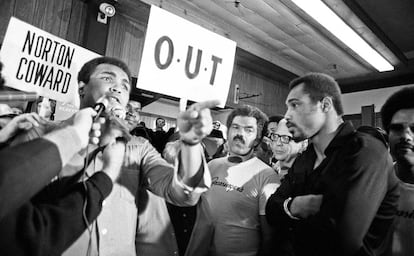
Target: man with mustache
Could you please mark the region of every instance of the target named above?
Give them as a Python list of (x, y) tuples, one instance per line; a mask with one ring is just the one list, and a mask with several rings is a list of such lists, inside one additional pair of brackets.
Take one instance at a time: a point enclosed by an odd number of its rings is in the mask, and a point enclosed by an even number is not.
[(400, 181), (400, 195), (394, 233), (392, 255), (397, 256), (403, 256), (414, 255), (414, 163), (414, 87), (408, 87), (398, 91), (388, 98), (381, 110), (383, 126), (387, 131), (389, 138), (390, 151), (395, 161), (394, 167), (396, 174)]
[(287, 110), (285, 116), (289, 129), (295, 141), (309, 139), (309, 145), (306, 151), (298, 156), (277, 190), (269, 199), (266, 208), (266, 217), (288, 241), (293, 249), (294, 254), (298, 256), (367, 255), (382, 255), (390, 240), (398, 196), (398, 184), (393, 169), (392, 160), (385, 145), (379, 140), (368, 134), (356, 132), (350, 123), (345, 123), (342, 118), (343, 112), (340, 88), (334, 79), (328, 75), (317, 73), (310, 73), (292, 81), (289, 86), (290, 90), (286, 100)]
[(235, 109), (230, 113), (226, 124), (228, 128), (228, 141), (229, 157), (223, 157), (211, 160), (209, 166), (213, 182), (211, 188), (205, 193), (205, 197), (210, 205), (215, 226), (212, 250), (212, 255), (264, 255), (271, 252), (269, 248), (273, 238), (270, 227), (267, 223), (264, 211), (267, 199), (275, 190), (279, 183), (278, 177), (272, 168), (254, 156), (254, 150), (260, 143), (266, 129), (267, 116), (257, 108), (247, 105)]

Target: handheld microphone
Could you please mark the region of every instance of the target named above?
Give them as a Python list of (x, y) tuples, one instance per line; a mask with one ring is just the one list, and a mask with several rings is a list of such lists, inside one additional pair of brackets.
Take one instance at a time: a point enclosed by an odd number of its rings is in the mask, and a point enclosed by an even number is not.
[(94, 121), (95, 121), (104, 113), (106, 108), (108, 107), (109, 103), (109, 101), (106, 95), (105, 95), (98, 99), (93, 108), (97, 113), (98, 114), (94, 117)]
[(11, 91), (1, 91), (0, 94), (0, 102), (22, 101), (33, 101), (37, 100), (38, 96), (39, 95), (35, 92), (29, 92)]

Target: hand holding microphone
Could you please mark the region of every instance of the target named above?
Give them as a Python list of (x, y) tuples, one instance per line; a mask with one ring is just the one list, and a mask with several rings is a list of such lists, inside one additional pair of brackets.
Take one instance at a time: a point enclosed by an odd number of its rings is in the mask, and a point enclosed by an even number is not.
[[(94, 107), (97, 114), (94, 119), (94, 124), (92, 127), (94, 131), (91, 138), (91, 142), (94, 144), (106, 145), (114, 141), (115, 139), (120, 137), (127, 141), (130, 140), (131, 136), (127, 127), (124, 120), (125, 116), (126, 110), (120, 103), (112, 98), (110, 93), (108, 93), (98, 99)], [(100, 135), (102, 137), (99, 139), (98, 139)], [(100, 130), (97, 128), (102, 128)]]

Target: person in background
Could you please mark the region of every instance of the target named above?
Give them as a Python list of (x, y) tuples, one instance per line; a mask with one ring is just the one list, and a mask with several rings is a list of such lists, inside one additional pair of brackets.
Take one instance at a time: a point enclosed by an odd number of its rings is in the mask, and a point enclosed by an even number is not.
[(203, 195), (213, 210), (212, 214), (215, 225), (214, 238), (211, 255), (265, 255), (271, 252), (270, 248), (273, 243), (273, 231), (267, 223), (264, 208), (268, 198), (276, 189), (280, 181), (274, 170), (254, 156), (254, 150), (261, 142), (265, 125), (267, 121), (267, 116), (257, 108), (246, 105), (234, 109), (229, 115), (227, 120), (229, 157), (223, 157), (211, 160), (208, 165), (212, 176), (212, 187)]
[(138, 136), (145, 138), (151, 142), (150, 136), (148, 132), (144, 122), (140, 122), (140, 117), (141, 105), (140, 103), (136, 101), (130, 100), (127, 105), (126, 119), (128, 128), (130, 131), (131, 135)]
[(297, 142), (293, 141), (293, 137), (288, 128), (286, 124), (288, 122), (284, 119), (281, 119), (278, 124), (276, 129), (271, 132), (269, 136), (271, 140), (271, 145), (273, 156), (277, 161), (272, 167), (282, 178), (286, 174), (288, 170), (292, 165), (297, 156), (300, 152), (304, 151), (303, 142)]
[(272, 167), (276, 164), (277, 160), (274, 158), (272, 148), (272, 141), (269, 136), (270, 136), (270, 134), (274, 133), (280, 120), (284, 117), (280, 115), (270, 116), (264, 132), (265, 133), (263, 139), (261, 143), (257, 148), (256, 153), (257, 157), (267, 164)]
[(266, 134), (267, 136), (273, 133), (275, 133), (279, 123), (283, 118), (283, 116), (281, 115), (275, 115), (270, 117), (269, 116), (269, 121), (267, 125), (267, 132)]
[(152, 132), (151, 137), (151, 141), (153, 145), (161, 155), (163, 151), (165, 146), (168, 141), (168, 138), (174, 133), (174, 129), (170, 129), (167, 133), (163, 128), (165, 125), (165, 119), (159, 116), (156, 120), (156, 126), (155, 131)]
[(339, 85), (332, 77), (319, 73), (310, 73), (292, 81), (289, 86), (289, 93), (286, 100), (287, 110), (285, 117), (289, 131), (297, 142), (308, 138), (310, 143), (306, 151), (298, 156), (277, 190), (269, 199), (266, 206), (266, 215), (270, 224), (286, 238), (296, 256), (369, 255), (382, 255), (390, 240), (398, 197), (398, 184), (393, 169), (392, 160), (387, 149), (381, 141), (365, 133), (356, 132), (351, 123), (344, 123), (342, 118), (343, 110)]
[(37, 106), (36, 113), (40, 114), (38, 115), (48, 120), (52, 120), (53, 122), (56, 109), (56, 101), (45, 97), (40, 96), (38, 100), (36, 106)]
[(389, 141), (390, 151), (395, 161), (394, 166), (394, 170), (399, 180), (400, 190), (401, 194), (399, 200), (393, 241), (392, 252), (392, 256), (403, 256), (414, 255), (414, 163), (414, 87), (407, 87), (396, 92), (387, 99), (381, 109), (381, 114), (383, 126), (388, 133)]

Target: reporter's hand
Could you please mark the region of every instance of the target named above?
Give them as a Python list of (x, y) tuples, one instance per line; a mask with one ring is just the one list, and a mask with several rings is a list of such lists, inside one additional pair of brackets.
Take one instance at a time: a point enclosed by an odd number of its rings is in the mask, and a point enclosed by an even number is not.
[(113, 182), (118, 178), (124, 159), (126, 146), (124, 142), (122, 141), (113, 141), (108, 144), (105, 148), (103, 152), (103, 167), (102, 171), (106, 173), (111, 179)]
[(185, 111), (180, 113), (177, 120), (177, 124), (179, 129), (180, 135), (180, 139), (192, 144), (198, 143), (211, 132), (212, 128), (212, 119), (210, 111), (210, 108), (217, 106), (220, 102), (216, 100), (212, 100), (193, 104)]
[(92, 142), (98, 141), (101, 134), (100, 129), (101, 125), (99, 122), (103, 120), (99, 120), (93, 124), (93, 117), (97, 115), (96, 111), (91, 108), (84, 108), (79, 111), (74, 115), (71, 126), (75, 129), (81, 141), (81, 147), (83, 148), (87, 146), (90, 138)]
[(127, 126), (122, 124), (124, 121), (126, 111), (125, 107), (120, 104), (116, 102), (111, 102), (107, 109), (105, 113), (106, 117), (105, 118), (105, 122), (101, 128), (102, 136), (101, 134), (99, 145), (104, 146), (113, 141), (118, 137), (125, 137), (125, 135), (129, 135), (129, 131)]
[(310, 194), (312, 195), (307, 195), (294, 197), (290, 206), (290, 211), (293, 216), (298, 217), (303, 219), (307, 218), (312, 215), (314, 215), (320, 211), (320, 207), (322, 203), (323, 199), (323, 195), (316, 195)]
[(12, 119), (4, 128), (0, 130), (0, 142), (2, 142), (6, 141), (13, 136), (20, 130), (29, 130), (34, 127), (38, 127), (40, 123), (45, 123), (45, 120), (41, 118), (38, 114), (33, 112), (34, 113), (25, 113), (17, 116)]

